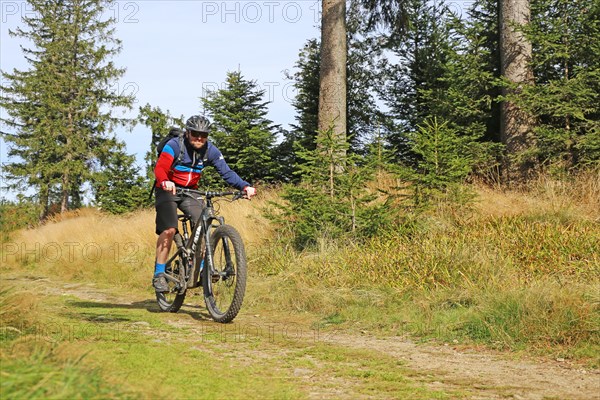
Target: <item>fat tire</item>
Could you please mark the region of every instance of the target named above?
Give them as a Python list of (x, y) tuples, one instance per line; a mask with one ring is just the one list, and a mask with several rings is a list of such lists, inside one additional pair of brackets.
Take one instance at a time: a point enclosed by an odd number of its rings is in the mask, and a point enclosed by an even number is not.
[(214, 229), (210, 239), (211, 247), (213, 254), (213, 263), (215, 263), (215, 250), (220, 241), (224, 239), (228, 239), (231, 249), (233, 258), (235, 262), (235, 285), (233, 289), (233, 298), (227, 309), (223, 310), (219, 309), (213, 291), (213, 287), (212, 278), (209, 272), (211, 268), (206, 264), (202, 271), (202, 284), (204, 292), (205, 303), (209, 313), (215, 322), (227, 323), (232, 321), (237, 315), (241, 308), (245, 293), (247, 273), (246, 257), (244, 245), (241, 237), (235, 228), (229, 225), (221, 225)]
[(156, 293), (157, 301), (161, 311), (174, 313), (178, 312), (183, 304), (186, 295), (186, 291), (182, 294), (176, 294), (172, 302), (169, 301), (165, 293)]
[[(157, 302), (161, 311), (175, 313), (179, 311), (184, 302), (186, 295), (186, 291), (181, 294), (177, 293), (173, 299), (168, 298), (167, 294), (163, 293), (156, 292), (156, 296)], [(181, 265), (182, 261), (179, 257), (176, 261)], [(167, 269), (171, 267), (167, 266)], [(174, 294), (170, 294), (171, 296)]]

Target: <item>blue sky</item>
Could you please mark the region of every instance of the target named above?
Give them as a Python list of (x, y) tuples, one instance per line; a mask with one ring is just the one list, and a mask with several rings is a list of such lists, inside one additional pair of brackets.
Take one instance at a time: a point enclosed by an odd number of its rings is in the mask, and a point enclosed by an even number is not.
[[(118, 1), (105, 12), (116, 19), (116, 36), (122, 40), (123, 50), (114, 60), (118, 66), (127, 68), (127, 72), (114, 89), (136, 94), (137, 100), (134, 110), (129, 115), (136, 115), (138, 107), (149, 103), (175, 115), (187, 116), (201, 112), (199, 99), (206, 90), (222, 86), (226, 72), (240, 70), (245, 78), (255, 80), (260, 87), (267, 90), (266, 99), (272, 101), (269, 105), (269, 118), (285, 127), (294, 122), (294, 111), (290, 103), (295, 93), (283, 71), (292, 70), (300, 49), (307, 39), (319, 36), (320, 0), (272, 1)], [(32, 11), (24, 1), (0, 0), (0, 69), (6, 71), (28, 68), (19, 46), (25, 43), (8, 35), (9, 30), (23, 25), (21, 18)], [(139, 164), (143, 166), (143, 156), (149, 147), (150, 133), (146, 127), (138, 126), (131, 132), (120, 131), (116, 134), (125, 141), (129, 152), (137, 155)], [(6, 163), (6, 146), (0, 142), (0, 162)]]

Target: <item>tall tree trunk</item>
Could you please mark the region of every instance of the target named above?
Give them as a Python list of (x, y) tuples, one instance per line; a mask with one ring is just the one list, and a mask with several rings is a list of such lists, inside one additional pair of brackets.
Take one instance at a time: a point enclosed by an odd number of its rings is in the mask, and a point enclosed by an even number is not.
[(61, 205), (61, 213), (68, 211), (69, 202), (70, 186), (70, 177), (68, 172), (64, 172), (62, 176), (62, 182)]
[(49, 185), (46, 183), (41, 183), (39, 191), (39, 220), (40, 222), (44, 221), (47, 217), (49, 212)]
[[(533, 72), (530, 65), (532, 54), (532, 45), (519, 29), (519, 25), (528, 24), (530, 19), (530, 5), (529, 0), (500, 0), (500, 46), (502, 75), (515, 85), (515, 89), (504, 89), (504, 95), (518, 95), (522, 87), (533, 82)], [(532, 130), (534, 123), (533, 117), (510, 101), (506, 101), (502, 104), (501, 127), (501, 138), (506, 147), (507, 155), (505, 170), (509, 182), (525, 181), (537, 164), (532, 156), (527, 156), (527, 152), (535, 145)]]
[[(347, 50), (346, 23), (346, 5), (345, 0), (322, 0), (321, 45), (320, 82), (318, 119), (318, 129), (323, 132), (331, 129), (335, 137), (342, 143), (346, 141), (346, 122), (347, 116), (346, 93), (346, 72)], [(338, 165), (335, 169), (339, 169), (342, 165)]]
[(65, 161), (66, 169), (62, 173), (61, 201), (61, 213), (65, 213), (68, 209), (69, 203), (69, 197), (71, 190), (70, 172), (72, 156), (71, 155), (72, 149), (71, 144), (73, 139), (73, 135), (75, 130), (73, 127), (73, 113), (69, 110), (67, 117), (68, 125), (66, 133), (65, 142), (65, 148), (67, 149), (67, 153), (65, 156)]

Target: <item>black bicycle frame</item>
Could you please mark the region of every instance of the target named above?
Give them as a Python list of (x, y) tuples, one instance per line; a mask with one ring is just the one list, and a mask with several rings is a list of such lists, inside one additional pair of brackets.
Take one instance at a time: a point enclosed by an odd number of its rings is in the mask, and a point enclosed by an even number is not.
[[(196, 265), (190, 266), (190, 262), (196, 253), (198, 244), (201, 236), (204, 236), (205, 244), (205, 255), (206, 260), (204, 268), (209, 268), (210, 277), (214, 272), (214, 265), (212, 255), (212, 250), (210, 240), (210, 229), (213, 225), (213, 221), (218, 221), (219, 225), (224, 225), (224, 218), (221, 216), (213, 216), (213, 209), (212, 193), (207, 193), (206, 198), (206, 205), (198, 219), (191, 230), (191, 234), (187, 239), (187, 243), (177, 243), (179, 238), (176, 233), (175, 240), (178, 250), (171, 258), (167, 260), (167, 264), (173, 263), (180, 254), (184, 262), (183, 269), (185, 278), (180, 292), (187, 290), (187, 280), (195, 271)], [(228, 241), (224, 241), (223, 244), (225, 250), (226, 262), (227, 266), (231, 265), (231, 254)], [(184, 241), (187, 234), (187, 227), (188, 217), (184, 217), (183, 221)], [(181, 280), (170, 276), (166, 274), (166, 278), (177, 283), (181, 283)], [(183, 191), (184, 195), (191, 195)]]

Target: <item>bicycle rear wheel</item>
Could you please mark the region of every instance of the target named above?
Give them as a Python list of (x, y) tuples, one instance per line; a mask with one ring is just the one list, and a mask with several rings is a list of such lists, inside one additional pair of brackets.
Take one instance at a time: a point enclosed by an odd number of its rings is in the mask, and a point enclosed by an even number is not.
[(211, 236), (212, 260), (212, 265), (205, 265), (202, 274), (202, 281), (206, 306), (212, 318), (217, 322), (226, 323), (232, 321), (237, 315), (241, 308), (245, 292), (247, 271), (246, 270), (246, 257), (243, 242), (240, 235), (231, 225), (221, 225), (214, 230)]
[[(167, 279), (169, 290), (168, 292), (160, 293), (156, 293), (157, 302), (162, 311), (175, 313), (180, 309), (183, 304), (186, 294), (185, 290), (181, 295), (179, 292), (180, 286), (177, 282)], [(182, 260), (179, 256), (172, 262), (166, 265), (165, 271), (166, 275), (181, 281), (184, 273), (183, 269)]]

